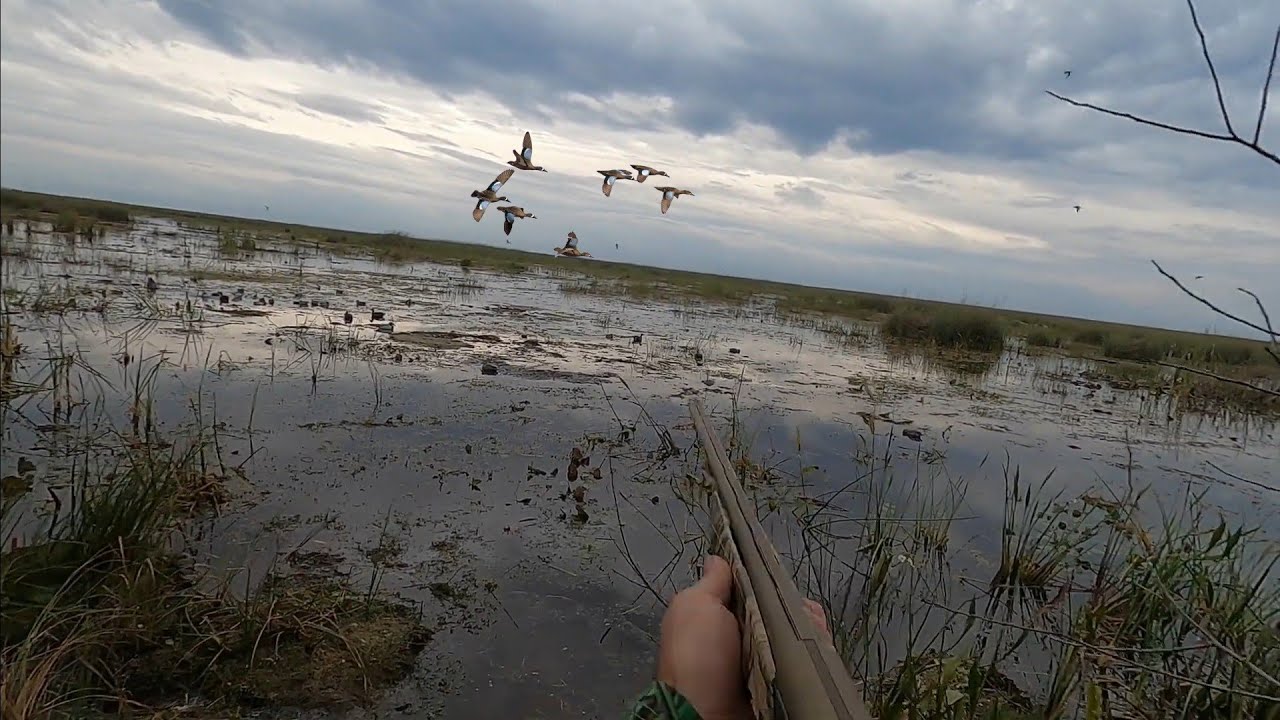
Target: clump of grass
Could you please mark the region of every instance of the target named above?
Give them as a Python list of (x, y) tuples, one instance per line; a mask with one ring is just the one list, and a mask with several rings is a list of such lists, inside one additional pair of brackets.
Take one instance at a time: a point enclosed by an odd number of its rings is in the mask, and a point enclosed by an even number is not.
[(956, 308), (929, 314), (913, 308), (899, 308), (882, 321), (881, 330), (886, 337), (896, 340), (932, 342), (939, 346), (984, 351), (995, 351), (1003, 348), (1005, 339), (1005, 328), (992, 314), (977, 310)]
[(865, 688), (872, 715), (879, 718), (1031, 718), (1072, 716), (1248, 719), (1265, 716), (1280, 700), (1276, 668), (1280, 668), (1280, 558), (1256, 529), (1221, 517), (1198, 494), (1186, 493), (1172, 510), (1136, 488), (1116, 497), (1092, 492), (1070, 499), (1049, 491), (1051, 475), (1027, 484), (1016, 468), (1005, 468), (1006, 492), (998, 562), (985, 585), (954, 581), (966, 559), (947, 542), (966, 493), (964, 485), (938, 476), (896, 479), (891, 472), (893, 449), (874, 440), (858, 445), (856, 473), (867, 499), (848, 510), (833, 509), (845, 500), (830, 496), (797, 506), (806, 590), (828, 609), (837, 648)]
[[(186, 517), (206, 511), (227, 496), (204, 452), (209, 438), (200, 430), (190, 442), (174, 444), (132, 436), (111, 452), (86, 452), (69, 484), (75, 489), (67, 513), (56, 512), (44, 529), (11, 546), (15, 502), (4, 504), (5, 543), (0, 559), (0, 613), (4, 675), (0, 682), (0, 702), (7, 718), (103, 717), (161, 705), (172, 699), (203, 697), (215, 702), (215, 716), (238, 714), (237, 706), (284, 705), (306, 707), (363, 702), (404, 675), (428, 636), (414, 610), (373, 593), (358, 592), (327, 577), (273, 574), (242, 592), (200, 573), (173, 553), (168, 538)], [(120, 459), (107, 465), (98, 461), (111, 455)]]
[(1148, 362), (1165, 358), (1168, 353), (1168, 347), (1161, 344), (1149, 337), (1134, 335), (1121, 336), (1107, 335), (1101, 347), (1101, 351), (1105, 356), (1117, 359), (1144, 362)]
[(239, 250), (243, 252), (257, 252), (257, 245), (255, 237), (249, 233), (242, 233), (239, 238), (238, 243)]
[(1063, 346), (1063, 338), (1059, 335), (1046, 328), (1034, 328), (1025, 335), (1025, 341), (1028, 347), (1060, 348)]
[(54, 232), (67, 233), (73, 233), (77, 232), (80, 222), (80, 217), (76, 210), (69, 208), (65, 208), (58, 212), (52, 224)]
[(236, 255), (240, 250), (240, 244), (237, 235), (234, 231), (228, 230), (222, 231), (220, 230), (218, 234), (218, 250), (220, 254), (227, 255)]

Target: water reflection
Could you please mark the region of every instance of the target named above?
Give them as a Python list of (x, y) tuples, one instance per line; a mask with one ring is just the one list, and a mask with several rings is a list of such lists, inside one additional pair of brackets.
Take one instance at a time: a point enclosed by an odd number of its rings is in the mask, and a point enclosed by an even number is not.
[[(148, 422), (177, 428), (197, 411), (217, 419), (223, 457), (243, 470), (250, 484), (237, 508), (202, 529), (201, 548), (226, 568), (249, 566), (308, 543), (343, 557), (359, 580), (362, 556), (390, 514), (405, 551), (385, 582), (425, 607), (444, 627), (418, 674), (422, 684), (448, 670), (447, 687), (405, 687), (384, 702), (466, 714), (555, 700), (570, 711), (606, 714), (643, 682), (658, 603), (627, 569), (633, 561), (660, 593), (671, 593), (689, 572), (686, 545), (702, 533), (677, 496), (685, 475), (698, 469), (685, 409), (688, 397), (701, 395), (723, 428), (735, 427), (734, 446), (774, 474), (753, 488), (785, 552), (796, 552), (789, 504), (853, 488), (836, 505), (851, 518), (868, 513), (872, 496), (856, 484), (869, 450), (884, 473), (943, 493), (967, 486), (949, 542), (965, 548), (975, 575), (998, 547), (1007, 466), (1070, 493), (1137, 480), (1171, 496), (1192, 485), (1230, 514), (1276, 528), (1274, 492), (1235, 481), (1221, 471), (1279, 486), (1280, 449), (1274, 420), (1231, 412), (1194, 413), (1144, 383), (1098, 378), (1089, 361), (1022, 354), (940, 355), (884, 346), (866, 327), (780, 319), (767, 302), (733, 307), (561, 291), (563, 271), (514, 275), (430, 264), (393, 265), (261, 241), (254, 252), (221, 252), (217, 235), (151, 219), (87, 243), (52, 235), (42, 226), (4, 238), (3, 277), (6, 320), (24, 351), (4, 361), (5, 388), (49, 388), (6, 405), (0, 471), (9, 476), (22, 456), (49, 468), (70, 460), (79, 427), (133, 424), (141, 388), (153, 388)], [(583, 478), (585, 520), (578, 517), (565, 462), (574, 447), (588, 453), (601, 474)], [(467, 603), (443, 602), (431, 591), (445, 581), (467, 589)]]

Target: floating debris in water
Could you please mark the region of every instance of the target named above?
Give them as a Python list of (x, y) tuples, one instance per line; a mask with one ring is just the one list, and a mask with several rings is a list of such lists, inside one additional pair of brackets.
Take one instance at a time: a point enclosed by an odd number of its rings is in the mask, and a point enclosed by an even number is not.
[(734, 347), (730, 347), (728, 351), (730, 354), (736, 355), (741, 353), (741, 349)]
[(918, 442), (922, 441), (922, 430), (910, 428), (905, 428), (900, 432), (903, 436), (911, 440)]
[(370, 312), (370, 321), (380, 321), (385, 319), (385, 311), (378, 311), (374, 310)]
[(712, 378), (708, 377), (703, 379), (703, 384), (709, 387), (713, 386), (714, 385), (714, 381)]

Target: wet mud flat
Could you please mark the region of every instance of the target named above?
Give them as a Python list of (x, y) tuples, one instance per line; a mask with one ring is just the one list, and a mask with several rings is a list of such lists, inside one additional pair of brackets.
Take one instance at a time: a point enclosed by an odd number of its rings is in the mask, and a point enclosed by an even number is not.
[[(700, 396), (743, 456), (772, 472), (772, 484), (754, 487), (783, 539), (787, 505), (846, 486), (868, 441), (895, 471), (939, 483), (966, 479), (965, 521), (951, 530), (979, 568), (998, 551), (1007, 465), (1070, 492), (1124, 485), (1134, 477), (1172, 496), (1194, 486), (1232, 518), (1261, 523), (1274, 536), (1280, 450), (1274, 418), (1235, 413), (1186, 413), (1165, 397), (1090, 379), (1087, 361), (1009, 351), (963, 362), (884, 345), (872, 332), (839, 334), (779, 315), (765, 305), (727, 306), (562, 292), (564, 273), (501, 274), (426, 263), (394, 266), (262, 243), (251, 252), (226, 252), (216, 236), (154, 218), (86, 242), (39, 229), (4, 238), (5, 319), (22, 352), (9, 368), (15, 382), (42, 385), (52, 357), (75, 357), (71, 387), (69, 401), (121, 426), (130, 424), (128, 389), (142, 367), (155, 374), (154, 421), (180, 424), (195, 405), (221, 429), (218, 451), (245, 480), (217, 515), (198, 520), (191, 545), (199, 558), (233, 577), (259, 577), (270, 567), (303, 569), (397, 595), (419, 612), (432, 637), (404, 680), (365, 707), (283, 711), (281, 717), (508, 717), (612, 717), (650, 676), (661, 601), (689, 578), (703, 531), (683, 492), (699, 465), (685, 403)], [(48, 511), (43, 480), (69, 459), (65, 408), (44, 396), (6, 409), (2, 475), (26, 478), (33, 511)]]

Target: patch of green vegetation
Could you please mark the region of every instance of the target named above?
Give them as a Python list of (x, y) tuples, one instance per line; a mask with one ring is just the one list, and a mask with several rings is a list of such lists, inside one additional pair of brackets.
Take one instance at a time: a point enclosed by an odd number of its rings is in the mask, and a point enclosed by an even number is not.
[(71, 208), (64, 208), (58, 212), (52, 224), (54, 231), (62, 233), (74, 233), (79, 229), (80, 219), (76, 210)]
[(1054, 348), (1061, 348), (1064, 342), (1062, 337), (1046, 328), (1034, 328), (1025, 335), (1026, 344), (1031, 347)]
[[(42, 215), (60, 215), (65, 212), (96, 219), (105, 222), (128, 223), (131, 219), (128, 207), (114, 202), (80, 198), (74, 198), (22, 191), (3, 187), (0, 191), (0, 204), (9, 215), (37, 220)], [(59, 230), (63, 232), (70, 232), (74, 230), (74, 223), (71, 230)]]
[[(110, 453), (87, 453), (70, 481), (77, 499), (66, 514), (56, 515), (30, 545), (6, 543), (0, 558), (0, 611), (4, 675), (0, 682), (0, 702), (7, 718), (103, 718), (200, 698), (209, 704), (183, 717), (226, 717), (240, 714), (240, 708), (269, 706), (316, 707), (361, 703), (404, 676), (429, 636), (415, 611), (370, 589), (360, 592), (330, 578), (304, 574), (267, 576), (255, 589), (233, 588), (200, 572), (172, 552), (169, 536), (186, 519), (206, 512), (227, 498), (220, 477), (205, 469), (215, 465), (204, 435), (180, 446), (137, 437)], [(15, 504), (6, 497), (3, 527), (11, 527)]]
[(1004, 347), (1005, 332), (1002, 323), (991, 312), (979, 309), (969, 309), (953, 308), (932, 314), (916, 308), (899, 308), (885, 318), (880, 325), (885, 337), (897, 340), (930, 342), (942, 347), (987, 351), (998, 351)]

